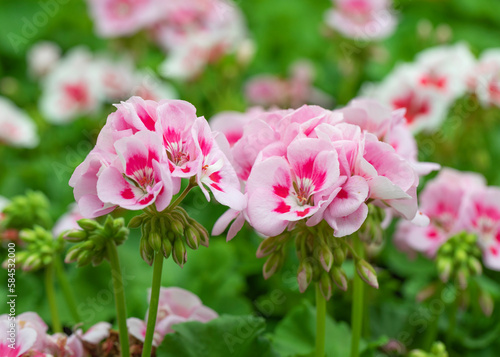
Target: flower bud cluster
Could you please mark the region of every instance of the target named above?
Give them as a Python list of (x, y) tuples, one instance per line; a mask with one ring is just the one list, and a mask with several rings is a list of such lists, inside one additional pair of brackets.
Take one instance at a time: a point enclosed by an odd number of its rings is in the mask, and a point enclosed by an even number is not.
[(141, 228), (140, 253), (144, 261), (151, 265), (153, 261), (154, 252), (161, 252), (166, 259), (171, 256), (179, 266), (183, 267), (187, 260), (187, 247), (194, 250), (198, 249), (200, 245), (208, 247), (209, 241), (208, 231), (199, 223), (190, 217), (183, 208), (178, 206), (170, 210), (159, 212), (148, 211), (133, 218), (129, 223), (130, 228)]
[(17, 253), (16, 256), (16, 264), (22, 267), (22, 269), (26, 271), (37, 270), (52, 263), (55, 255), (60, 253), (63, 250), (64, 242), (62, 238), (54, 238), (51, 232), (39, 226), (36, 226), (32, 229), (25, 229), (20, 232), (20, 237), (26, 244), (26, 249)]
[(51, 219), (49, 215), (49, 201), (43, 193), (35, 191), (29, 191), (23, 196), (16, 196), (11, 201), (3, 210), (4, 218), (1, 222), (2, 230), (9, 229), (21, 230), (27, 228), (31, 228), (37, 225), (43, 228), (49, 228), (51, 224)]
[(125, 227), (124, 218), (119, 218), (115, 219), (108, 215), (103, 225), (94, 220), (88, 219), (83, 219), (76, 221), (83, 230), (75, 230), (66, 234), (65, 239), (71, 242), (78, 243), (69, 249), (65, 259), (65, 263), (76, 262), (78, 267), (84, 266), (90, 263), (94, 266), (99, 265), (106, 256), (107, 248), (107, 243), (113, 242), (117, 245), (121, 244), (128, 238), (129, 230)]
[(469, 277), (482, 274), (481, 253), (481, 249), (476, 245), (477, 235), (469, 233), (462, 232), (453, 236), (439, 248), (436, 258), (436, 264), (440, 279), (444, 282), (455, 280), (462, 291), (467, 288)]

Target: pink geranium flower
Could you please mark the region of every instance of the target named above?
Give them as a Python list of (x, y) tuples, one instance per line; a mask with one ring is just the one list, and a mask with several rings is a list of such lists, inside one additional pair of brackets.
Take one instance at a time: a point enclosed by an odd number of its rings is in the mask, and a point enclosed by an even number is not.
[(390, 0), (334, 0), (335, 9), (327, 11), (326, 20), (327, 25), (338, 31), (344, 36), (350, 38), (359, 39), (378, 40), (387, 37), (393, 33), (396, 26), (397, 22), (392, 9)]
[(28, 115), (9, 100), (3, 97), (0, 97), (0, 145), (7, 145), (17, 147), (33, 148), (37, 146), (39, 142), (36, 126), (32, 119)]
[(104, 168), (97, 181), (97, 195), (102, 201), (117, 205), (127, 209), (138, 210), (155, 203), (158, 210), (164, 210), (170, 202), (174, 193), (172, 179), (164, 158), (165, 153), (159, 136), (155, 133), (147, 131), (141, 131), (130, 137), (126, 137), (119, 140), (114, 145), (119, 159)]
[[(211, 309), (203, 305), (201, 301), (195, 294), (183, 289), (174, 287), (168, 288), (161, 288), (159, 301), (158, 312), (153, 343), (154, 346), (159, 346), (165, 335), (174, 332), (172, 325), (189, 321), (199, 321), (204, 323), (209, 321), (218, 317), (217, 313)], [(144, 341), (146, 332), (146, 322), (137, 318), (129, 318), (127, 322), (129, 333), (140, 341)]]

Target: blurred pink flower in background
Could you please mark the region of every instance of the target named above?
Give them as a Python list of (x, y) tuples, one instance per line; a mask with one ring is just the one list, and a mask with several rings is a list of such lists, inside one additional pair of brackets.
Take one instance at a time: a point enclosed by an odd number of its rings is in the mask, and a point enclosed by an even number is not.
[(500, 107), (500, 49), (491, 49), (483, 52), (476, 66), (470, 75), (468, 85), (469, 85), (469, 89), (477, 95), (481, 103), (485, 106), (489, 106), (493, 105)]
[(270, 107), (274, 106), (282, 108), (292, 107), (297, 108), (304, 104), (316, 104), (325, 107), (331, 106), (333, 101), (328, 95), (320, 90), (313, 87), (313, 83), (315, 75), (312, 64), (307, 61), (303, 60), (294, 63), (291, 68), (290, 79), (285, 79), (270, 75), (259, 75), (252, 78), (248, 81), (245, 87), (245, 96), (250, 105), (254, 105), (266, 107)]
[(32, 119), (23, 111), (16, 106), (16, 105), (6, 98), (0, 96), (0, 145), (3, 144), (16, 147), (35, 148), (39, 143), (39, 139), (36, 126)]
[(61, 48), (55, 43), (48, 41), (41, 41), (38, 42), (30, 48), (27, 54), (27, 58), (28, 70), (31, 76), (35, 78), (40, 78), (44, 76), (48, 73), (55, 67), (61, 56)]
[(84, 217), (80, 212), (77, 205), (73, 203), (70, 206), (67, 213), (66, 213), (59, 218), (54, 225), (52, 232), (55, 237), (58, 237), (62, 233), (66, 231), (73, 230), (80, 230), (81, 228), (76, 222)]
[(339, 32), (344, 36), (348, 38), (370, 40), (379, 40), (389, 36), (393, 33), (397, 24), (397, 20), (394, 14), (391, 0), (333, 0), (334, 9), (328, 10), (325, 17), (327, 25)]
[(405, 251), (421, 252), (430, 257), (434, 257), (440, 246), (452, 236), (462, 231), (476, 234), (478, 238), (478, 244), (483, 252), (483, 263), (491, 269), (500, 270), (500, 187), (487, 187), (485, 180), (481, 175), (475, 173), (461, 172), (445, 167), (436, 178), (428, 182), (420, 196), (421, 205), (420, 206), (421, 212), (429, 217), (431, 224), (427, 227), (418, 227), (409, 222), (399, 222), (395, 237), (397, 245)]
[[(203, 305), (200, 299), (194, 294), (186, 290), (176, 287), (171, 287), (167, 288), (161, 287), (160, 294), (157, 319), (153, 341), (153, 346), (159, 346), (166, 334), (174, 332), (172, 328), (173, 325), (189, 321), (199, 321), (205, 323), (218, 317), (217, 313), (211, 309)], [(144, 342), (146, 331), (146, 327), (147, 321), (132, 317), (126, 320), (130, 334), (139, 340)]]
[(162, 0), (88, 0), (91, 15), (94, 21), (97, 34), (103, 37), (114, 37), (126, 35), (130, 35), (142, 29), (150, 26), (161, 18), (165, 7), (166, 2)]

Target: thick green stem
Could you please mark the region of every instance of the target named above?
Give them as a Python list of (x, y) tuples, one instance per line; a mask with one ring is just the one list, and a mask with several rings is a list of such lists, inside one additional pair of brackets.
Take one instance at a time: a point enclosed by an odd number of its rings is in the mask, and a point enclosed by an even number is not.
[(318, 283), (316, 283), (316, 352), (315, 357), (325, 357), (325, 338), (326, 330), (325, 332), (326, 314), (326, 301), (322, 294)]
[(110, 262), (112, 275), (116, 309), (119, 332), (119, 340), (121, 348), (121, 357), (130, 357), (129, 346), (129, 339), (127, 325), (127, 315), (123, 279), (119, 259), (117, 247), (114, 241), (110, 240), (107, 244), (107, 256)]
[(45, 267), (45, 288), (50, 310), (52, 323), (52, 328), (54, 333), (62, 332), (62, 327), (58, 311), (55, 291), (54, 284), (54, 267), (53, 263), (51, 263)]
[[(360, 276), (355, 272), (353, 282), (353, 300), (351, 318), (352, 331), (351, 350), (351, 357), (359, 357), (359, 347), (361, 336), (363, 320), (364, 302), (364, 283)], [(353, 236), (354, 249), (358, 257), (362, 259), (364, 258), (364, 248), (362, 243), (357, 235)]]
[(76, 324), (82, 321), (78, 313), (77, 304), (66, 275), (64, 271), (64, 268), (59, 257), (56, 257), (54, 261), (54, 266), (56, 274), (59, 284), (62, 289), (66, 302), (71, 314), (75, 324)]
[(161, 285), (161, 280), (163, 265), (163, 254), (160, 252), (155, 252), (154, 258), (153, 269), (153, 278), (151, 292), (151, 296), (150, 300), (148, 317), (146, 334), (143, 348), (142, 357), (150, 357), (151, 355), (152, 345), (156, 322), (159, 300), (159, 296)]

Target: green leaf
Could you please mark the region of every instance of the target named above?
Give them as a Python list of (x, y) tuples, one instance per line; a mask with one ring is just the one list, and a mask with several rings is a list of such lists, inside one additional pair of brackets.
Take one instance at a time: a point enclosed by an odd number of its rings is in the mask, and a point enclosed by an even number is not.
[[(283, 357), (290, 356), (307, 356), (314, 352), (315, 346), (315, 337), (316, 331), (315, 322), (316, 320), (314, 307), (306, 301), (288, 313), (282, 321), (276, 327), (272, 340), (274, 349)], [(325, 348), (327, 356), (346, 357), (350, 356), (351, 332), (349, 326), (344, 322), (336, 322), (329, 316), (326, 317), (326, 344)], [(365, 345), (362, 341), (361, 352)]]
[(274, 352), (268, 339), (263, 336), (265, 328), (265, 322), (263, 318), (248, 315), (244, 316), (236, 316), (224, 315), (207, 323), (203, 323), (195, 321), (179, 324), (174, 326), (175, 333), (167, 335), (157, 351), (157, 357), (215, 357), (228, 356), (251, 357), (255, 356), (270, 357), (277, 357), (278, 355)]

